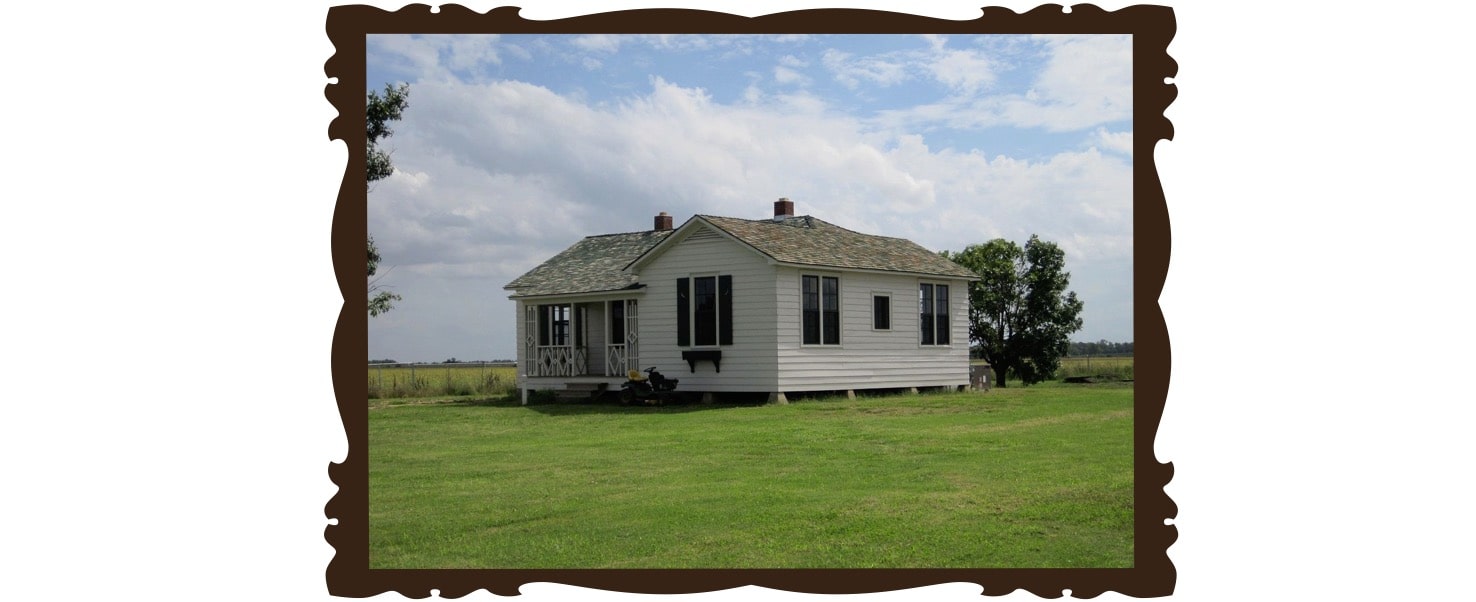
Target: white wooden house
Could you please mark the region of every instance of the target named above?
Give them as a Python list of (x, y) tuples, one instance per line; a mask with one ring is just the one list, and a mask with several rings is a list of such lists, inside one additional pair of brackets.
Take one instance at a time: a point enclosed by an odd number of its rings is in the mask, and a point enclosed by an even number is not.
[(792, 201), (779, 199), (772, 218), (753, 220), (697, 214), (675, 230), (665, 212), (655, 218), (654, 230), (587, 237), (507, 285), (518, 314), (518, 383), (526, 403), (528, 390), (619, 387), (628, 370), (654, 366), (670, 378), (680, 378), (679, 392), (768, 392), (770, 401), (785, 402), (785, 392), (939, 387), (962, 388), (969, 384), (967, 283), (978, 278), (969, 271), (909, 240), (858, 233), (809, 216), (795, 216)]

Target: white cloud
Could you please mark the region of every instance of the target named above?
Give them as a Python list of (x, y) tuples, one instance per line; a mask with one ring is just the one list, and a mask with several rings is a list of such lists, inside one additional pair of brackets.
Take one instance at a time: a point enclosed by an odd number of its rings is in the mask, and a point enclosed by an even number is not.
[(883, 56), (853, 58), (851, 54), (834, 49), (827, 49), (822, 56), (822, 64), (831, 71), (835, 80), (852, 89), (858, 88), (863, 81), (885, 87), (897, 84), (907, 79), (906, 63)]
[(942, 51), (927, 66), (937, 80), (960, 92), (971, 94), (994, 83), (996, 79), (994, 63), (978, 51)]
[(444, 47), (446, 56), (442, 64), (455, 71), (466, 71), (480, 68), (487, 65), (501, 64), (501, 60), (498, 52), (499, 36), (480, 36), (459, 35), (455, 36), (447, 36)]
[(754, 83), (750, 83), (744, 90), (742, 97), (744, 103), (748, 105), (755, 105), (763, 101), (764, 97), (763, 91)]
[(758, 46), (780, 44), (791, 45), (803, 43), (811, 37), (806, 35), (767, 36), (747, 34), (714, 34), (710, 35), (688, 34), (591, 34), (574, 37), (571, 44), (582, 50), (594, 52), (616, 53), (625, 45), (636, 44), (664, 51), (700, 51), (722, 49), (726, 56), (751, 55)]
[(802, 85), (809, 82), (809, 78), (795, 70), (782, 65), (774, 67), (774, 78), (776, 82), (783, 84), (797, 84)]
[(946, 44), (948, 39), (944, 36), (936, 34), (924, 34), (921, 37), (928, 42), (931, 48), (935, 52), (941, 52)]
[[(655, 212), (668, 210), (680, 222), (696, 212), (762, 218), (775, 198), (789, 196), (805, 211), (845, 227), (912, 239), (932, 249), (957, 249), (1001, 235), (1021, 242), (1032, 233), (1061, 242), (1073, 264), (1089, 266), (1076, 279), (1131, 279), (1131, 167), (1121, 157), (1090, 149), (1033, 161), (929, 149), (920, 137), (883, 134), (857, 119), (832, 113), (823, 100), (808, 94), (764, 96), (755, 92), (740, 104), (719, 103), (704, 91), (653, 78), (647, 92), (598, 106), (530, 84), (508, 81), (470, 84), (422, 82), (413, 89), (414, 102), (393, 137), (398, 172), (370, 194), (369, 225), (392, 271), (385, 281), (407, 298), (391, 315), (424, 326), (422, 335), (410, 328), (389, 332), (399, 322), (371, 321), (371, 355), (395, 353), (374, 348), (374, 340), (406, 340), (440, 331), (431, 323), (454, 322), (469, 315), (511, 316), (512, 311), (499, 287), (585, 235), (647, 229)], [(488, 357), (512, 355), (511, 317), (486, 320)], [(482, 297), (458, 310), (424, 297), (441, 295), (453, 280), (473, 283)]]
[(593, 34), (575, 37), (571, 43), (575, 46), (584, 50), (608, 53), (613, 53), (618, 51), (623, 41), (627, 37), (610, 34)]
[(996, 81), (999, 66), (982, 50), (946, 50), (948, 39), (943, 36), (931, 34), (922, 36), (929, 43), (930, 51), (917, 59), (922, 65), (935, 79), (960, 93), (971, 94), (991, 85)]
[(928, 69), (937, 79), (954, 88), (957, 93), (950, 97), (908, 108), (881, 112), (877, 123), (899, 128), (914, 128), (940, 124), (948, 127), (972, 129), (1000, 126), (1039, 128), (1055, 132), (1080, 130), (1104, 124), (1130, 120), (1132, 116), (1131, 35), (1051, 35), (1032, 38), (1044, 48), (1045, 64), (1027, 90), (1022, 93), (981, 96), (976, 93), (996, 82), (996, 64), (980, 51), (944, 51), (937, 38), (931, 40), (936, 51), (930, 58)]
[(923, 39), (928, 42), (929, 49), (895, 51), (867, 56), (858, 56), (835, 49), (828, 49), (822, 56), (822, 64), (830, 70), (836, 80), (851, 89), (857, 89), (863, 84), (872, 84), (884, 87), (895, 85), (914, 78), (932, 78), (960, 94), (971, 95), (993, 84), (997, 78), (998, 65), (981, 50), (947, 50), (947, 37), (926, 34)]
[[(366, 37), (370, 66), (384, 69), (405, 79), (451, 79), (456, 72), (466, 73), (501, 63), (500, 50), (507, 49), (498, 35), (430, 35), (374, 34)], [(511, 48), (513, 54), (526, 55), (525, 49)]]
[(1131, 130), (1119, 132), (1110, 132), (1103, 128), (1099, 128), (1088, 138), (1088, 144), (1104, 150), (1121, 153), (1131, 157), (1133, 153), (1133, 134)]
[(774, 80), (778, 83), (788, 85), (807, 85), (811, 82), (810, 78), (798, 70), (808, 67), (809, 63), (792, 55), (785, 55), (779, 59), (779, 64), (774, 68), (773, 73)]
[(1073, 124), (1087, 123), (1091, 124), (1130, 119), (1132, 107), (1132, 40), (1130, 35), (1043, 35), (1035, 37), (1047, 45), (1051, 57), (1035, 85), (1057, 113), (1056, 119)]

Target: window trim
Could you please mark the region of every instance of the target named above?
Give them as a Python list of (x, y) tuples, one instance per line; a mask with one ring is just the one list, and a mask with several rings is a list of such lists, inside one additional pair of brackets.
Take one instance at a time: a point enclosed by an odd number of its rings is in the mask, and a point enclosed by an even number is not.
[[(844, 343), (844, 295), (840, 274), (832, 274), (821, 272), (801, 272), (799, 276), (799, 329), (801, 347), (841, 347)], [(805, 278), (816, 278), (817, 296), (818, 342), (810, 343), (805, 340)], [(827, 332), (825, 326), (827, 311), (825, 307), (826, 296), (824, 291), (826, 278), (835, 281), (835, 293), (831, 296), (835, 297), (835, 342), (825, 342)]]

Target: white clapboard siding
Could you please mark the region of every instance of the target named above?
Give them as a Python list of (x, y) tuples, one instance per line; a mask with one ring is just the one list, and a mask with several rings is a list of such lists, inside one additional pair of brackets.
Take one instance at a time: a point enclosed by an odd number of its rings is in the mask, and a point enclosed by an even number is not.
[[(864, 272), (809, 270), (782, 267), (777, 270), (777, 346), (779, 365), (778, 389), (782, 391), (834, 390), (967, 385), (968, 381), (967, 292), (965, 280), (936, 280), (913, 275)], [(838, 276), (841, 306), (841, 345), (801, 345), (801, 275)], [(949, 285), (951, 346), (925, 346), (920, 344), (920, 318), (918, 314), (918, 286), (921, 281)], [(891, 297), (891, 329), (886, 331), (873, 330), (872, 295), (885, 294)]]
[[(773, 269), (762, 256), (717, 233), (698, 231), (682, 240), (653, 260), (640, 271), (639, 279), (646, 287), (640, 310), (640, 364), (642, 368), (654, 366), (667, 377), (681, 379), (677, 390), (723, 392), (774, 392), (777, 381), (773, 308), (775, 294)], [(712, 362), (698, 362), (695, 373), (681, 357), (682, 348), (677, 347), (676, 279), (707, 275), (731, 275), (733, 283), (733, 344), (712, 348), (722, 350), (721, 372), (715, 371)]]

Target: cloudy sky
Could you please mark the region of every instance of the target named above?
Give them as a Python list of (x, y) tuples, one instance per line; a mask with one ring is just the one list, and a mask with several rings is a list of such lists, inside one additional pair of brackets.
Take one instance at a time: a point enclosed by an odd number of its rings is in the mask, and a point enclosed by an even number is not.
[(584, 236), (649, 229), (654, 214), (667, 210), (679, 224), (697, 213), (750, 218), (768, 217), (777, 197), (792, 198), (798, 211), (862, 232), (908, 238), (932, 250), (956, 250), (1002, 236), (1022, 244), (1033, 232), (1065, 249), (1073, 288), (1085, 303), (1084, 327), (1073, 340), (1132, 341), (1131, 36), (676, 36), (672, 35), (458, 36), (376, 35), (368, 38), (367, 76), (371, 90), (402, 82), (410, 84), (410, 106), (386, 143), (398, 171), (371, 187), (367, 222), (384, 258), (381, 283), (404, 297), (392, 312), (369, 320), (369, 357), (408, 361), (513, 358), (514, 309), (502, 286)]

